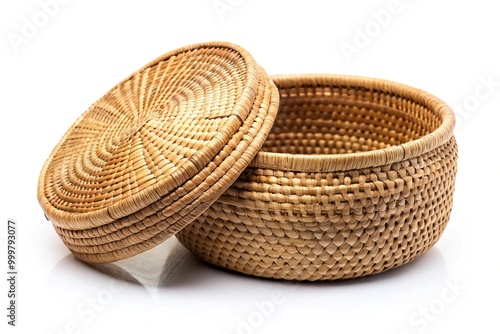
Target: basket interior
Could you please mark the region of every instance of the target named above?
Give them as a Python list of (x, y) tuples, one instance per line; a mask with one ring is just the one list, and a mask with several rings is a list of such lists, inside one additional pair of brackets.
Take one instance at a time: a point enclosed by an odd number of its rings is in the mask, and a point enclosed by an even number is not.
[(439, 114), (409, 98), (362, 87), (319, 87), (309, 86), (286, 88), (280, 87), (278, 81), (277, 85), (280, 91), (280, 109), (272, 130), (263, 146), (262, 151), (277, 153), (302, 154), (338, 154), (364, 152), (402, 144), (419, 138), (436, 130), (443, 121)]

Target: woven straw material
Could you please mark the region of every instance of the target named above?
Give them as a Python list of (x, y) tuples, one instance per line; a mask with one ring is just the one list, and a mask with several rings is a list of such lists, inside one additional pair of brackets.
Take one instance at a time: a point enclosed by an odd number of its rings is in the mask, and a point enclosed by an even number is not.
[(151, 248), (167, 239), (198, 216), (228, 188), (248, 165), (260, 149), (271, 128), (277, 112), (279, 95), (277, 89), (264, 71), (246, 51), (232, 44), (217, 42), (193, 45), (173, 51), (153, 61), (121, 82), (90, 107), (70, 128), (53, 151), (41, 171), (38, 189), (38, 199), (45, 213), (68, 248), (83, 261), (97, 263), (114, 261), (132, 256)]
[(269, 278), (299, 280), (331, 280), (358, 277), (382, 272), (409, 262), (428, 250), (440, 237), (450, 217), (456, 172), (457, 148), (453, 133), (455, 120), (452, 110), (440, 100), (420, 90), (396, 83), (375, 79), (344, 76), (317, 76), (282, 76), (273, 78), (280, 92), (280, 109), (274, 125), (261, 151), (233, 185), (205, 212), (176, 236), (188, 249), (212, 264), (247, 274)]

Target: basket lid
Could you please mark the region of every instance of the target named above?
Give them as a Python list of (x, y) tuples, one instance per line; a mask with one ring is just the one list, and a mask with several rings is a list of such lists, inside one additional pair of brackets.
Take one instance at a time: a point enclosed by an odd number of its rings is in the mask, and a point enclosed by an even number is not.
[(130, 257), (158, 245), (198, 217), (236, 180), (260, 149), (271, 128), (278, 109), (278, 91), (267, 75), (247, 51), (231, 43), (214, 42), (188, 46), (168, 53), (151, 62), (115, 86), (78, 118), (55, 147), (42, 169), (38, 186), (38, 200), (45, 213), (68, 248), (81, 260), (94, 263), (109, 262)]

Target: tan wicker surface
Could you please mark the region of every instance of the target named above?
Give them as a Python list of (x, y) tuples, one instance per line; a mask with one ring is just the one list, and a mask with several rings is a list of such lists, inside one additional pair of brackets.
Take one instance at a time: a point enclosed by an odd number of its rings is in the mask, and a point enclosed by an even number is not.
[(442, 101), (422, 91), (400, 84), (375, 79), (341, 76), (283, 76), (273, 78), (280, 91), (280, 112), (262, 150), (238, 179), (206, 212), (176, 235), (187, 248), (210, 263), (247, 274), (272, 278), (303, 280), (334, 280), (374, 274), (402, 265), (416, 258), (434, 245), (441, 235), (450, 217), (455, 180), (457, 157), (457, 147), (452, 133), (455, 121), (453, 113)]
[(87, 262), (108, 262), (129, 257), (159, 244), (197, 217), (230, 186), (258, 152), (270, 130), (278, 108), (278, 92), (263, 70), (246, 51), (232, 44), (219, 42), (194, 45), (173, 51), (153, 61), (121, 82), (95, 103), (75, 122), (52, 152), (40, 174), (38, 193), (39, 202), (65, 244), (79, 258)]

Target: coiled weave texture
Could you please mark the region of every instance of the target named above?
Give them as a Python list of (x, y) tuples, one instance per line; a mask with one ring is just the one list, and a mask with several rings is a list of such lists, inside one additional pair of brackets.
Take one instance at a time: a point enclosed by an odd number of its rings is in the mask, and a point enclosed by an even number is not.
[(245, 50), (232, 44), (215, 42), (193, 45), (173, 51), (153, 61), (117, 85), (95, 103), (74, 123), (55, 148), (40, 173), (38, 192), (39, 202), (65, 244), (77, 257), (87, 262), (109, 262), (133, 256), (159, 244), (197, 217), (230, 186), (258, 152), (271, 128), (278, 108), (278, 91), (264, 71)]
[(221, 267), (256, 276), (292, 280), (330, 280), (351, 278), (379, 273), (412, 261), (434, 245), (441, 236), (450, 216), (457, 164), (457, 146), (452, 134), (455, 120), (451, 109), (438, 99), (420, 90), (384, 80), (345, 76), (316, 76), (282, 76), (273, 78), (280, 92), (280, 109), (274, 125), (261, 151), (233, 185), (206, 211), (192, 223), (176, 234), (181, 243), (204, 260)]

